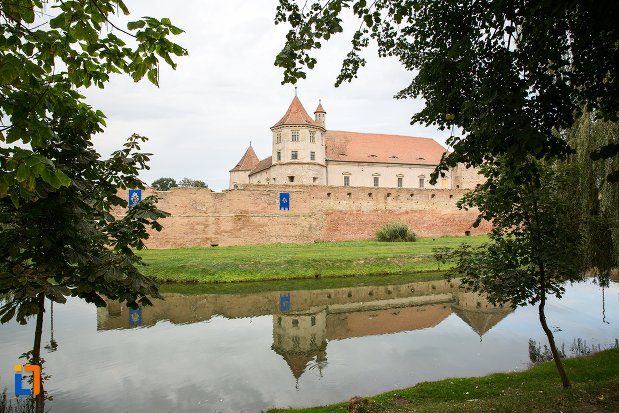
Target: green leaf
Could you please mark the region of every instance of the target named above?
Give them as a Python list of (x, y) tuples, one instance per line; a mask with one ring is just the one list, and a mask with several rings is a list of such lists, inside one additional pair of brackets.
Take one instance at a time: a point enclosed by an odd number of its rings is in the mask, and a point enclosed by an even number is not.
[(25, 163), (21, 163), (18, 168), (17, 171), (16, 178), (18, 182), (23, 182), (30, 178), (30, 170)]
[(142, 20), (137, 20), (139, 21), (128, 22), (127, 24), (127, 28), (130, 30), (135, 30), (140, 29), (144, 27), (146, 23)]
[(21, 65), (19, 59), (12, 56), (5, 56), (4, 61), (0, 63), (0, 85), (12, 83), (20, 74)]

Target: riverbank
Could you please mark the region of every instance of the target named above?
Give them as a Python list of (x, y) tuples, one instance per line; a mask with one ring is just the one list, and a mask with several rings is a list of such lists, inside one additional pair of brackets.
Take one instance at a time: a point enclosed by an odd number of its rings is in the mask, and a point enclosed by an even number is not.
[[(553, 362), (542, 363), (522, 372), (498, 374), (475, 378), (448, 379), (436, 382), (425, 382), (409, 388), (389, 392), (368, 398), (369, 402), (359, 413), (368, 412), (378, 413), (403, 412), (515, 412), (581, 412), (590, 413), (619, 411), (619, 349), (611, 349), (588, 356), (564, 360), (566, 370), (572, 382), (572, 388), (565, 390), (561, 387), (559, 378)], [(303, 409), (286, 410), (274, 409), (268, 412), (342, 413), (347, 411), (348, 401), (335, 405)]]
[[(488, 240), (486, 236), (473, 236), (471, 237), (454, 237), (420, 238), (414, 243), (397, 243), (370, 241), (330, 242), (303, 244), (277, 244), (198, 248), (185, 248), (161, 250), (144, 250), (139, 252), (147, 265), (144, 269), (145, 274), (156, 278), (163, 282), (176, 283), (217, 283), (249, 281), (308, 279), (354, 276), (389, 275), (412, 273), (428, 273), (444, 270), (437, 263), (432, 254), (432, 249), (440, 247), (455, 247), (462, 243), (478, 245)], [(425, 276), (425, 280), (442, 278), (442, 272), (433, 277)]]

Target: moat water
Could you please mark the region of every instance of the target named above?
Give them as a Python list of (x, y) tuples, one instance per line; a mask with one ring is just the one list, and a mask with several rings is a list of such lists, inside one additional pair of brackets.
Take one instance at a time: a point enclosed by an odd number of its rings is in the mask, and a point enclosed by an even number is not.
[[(529, 339), (543, 345), (546, 341), (538, 320), (536, 307), (512, 309), (493, 307), (482, 298), (463, 292), (455, 285), (441, 281), (410, 284), (308, 291), (284, 291), (250, 294), (165, 294), (165, 300), (135, 311), (114, 304), (98, 309), (77, 299), (53, 307), (53, 332), (48, 302), (43, 342), (46, 372), (52, 376), (46, 383), (46, 389), (54, 399), (46, 404), (46, 410), (53, 412), (217, 412), (261, 411), (271, 407), (308, 406), (339, 402), (356, 395), (368, 395), (413, 385), (418, 382), (460, 376), (474, 376), (525, 369), (530, 366)], [(568, 287), (564, 298), (550, 300), (547, 309), (549, 324), (554, 328), (557, 342), (569, 356), (575, 339), (585, 340), (587, 347), (611, 348), (619, 337), (619, 284), (613, 282), (605, 289), (590, 281)], [(22, 326), (12, 322), (0, 327), (0, 389), (6, 388), (8, 397), (13, 395), (13, 366), (20, 362), (19, 355), (32, 347), (34, 323)], [(57, 348), (51, 347), (52, 335)]]

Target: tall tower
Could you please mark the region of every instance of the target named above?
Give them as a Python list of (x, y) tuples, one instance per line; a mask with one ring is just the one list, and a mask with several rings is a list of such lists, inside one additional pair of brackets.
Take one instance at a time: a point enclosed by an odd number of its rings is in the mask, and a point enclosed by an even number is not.
[(322, 110), (322, 124), (312, 119), (306, 111), (297, 96), (295, 95), (288, 109), (282, 118), (271, 128), (273, 136), (273, 145), (271, 175), (272, 183), (276, 184), (297, 185), (326, 185), (325, 141), (324, 110)]
[(326, 129), (325, 119), (326, 113), (321, 104), (321, 100), (319, 98), (319, 103), (317, 108), (314, 113), (315, 115), (315, 122), (322, 126), (322, 127)]

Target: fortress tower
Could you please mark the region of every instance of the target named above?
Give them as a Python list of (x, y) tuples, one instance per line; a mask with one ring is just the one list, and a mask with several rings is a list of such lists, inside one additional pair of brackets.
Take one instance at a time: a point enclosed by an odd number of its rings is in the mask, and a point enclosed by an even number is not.
[(324, 137), (325, 132), (324, 123), (324, 111), (321, 107), (322, 124), (310, 117), (296, 95), (295, 95), (288, 109), (282, 118), (271, 128), (273, 140), (271, 179), (273, 183), (315, 185), (325, 185), (326, 181), (325, 146)]

